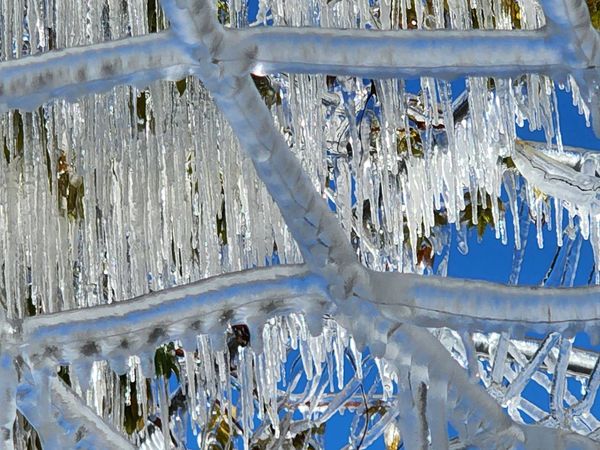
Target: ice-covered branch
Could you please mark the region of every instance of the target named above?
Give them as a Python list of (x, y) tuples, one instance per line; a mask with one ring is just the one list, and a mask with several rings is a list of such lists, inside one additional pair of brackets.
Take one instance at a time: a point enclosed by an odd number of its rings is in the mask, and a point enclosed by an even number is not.
[[(452, 412), (448, 418), (466, 444), (487, 444), (479, 448), (505, 448), (498, 445), (504, 441), (512, 442), (516, 439), (522, 438), (518, 428), (509, 417), (504, 414), (498, 403), (487, 394), (482, 388), (471, 381), (464, 370), (455, 361), (448, 357), (448, 351), (427, 331), (408, 324), (402, 324), (390, 336), (385, 355), (386, 359), (402, 373), (406, 371), (406, 377), (402, 377), (401, 388), (408, 389), (415, 388), (408, 385), (409, 381), (413, 385), (417, 384), (417, 378), (430, 385), (442, 382), (447, 397), (446, 408)], [(431, 393), (424, 392), (427, 401), (432, 400)], [(415, 345), (423, 351), (416, 352), (412, 351)]]
[(542, 0), (541, 2), (548, 25), (553, 32), (558, 34), (564, 40), (562, 44), (564, 50), (572, 55), (571, 57), (580, 62), (578, 67), (583, 68), (596, 67), (599, 61), (600, 56), (599, 52), (600, 36), (596, 30), (592, 26), (588, 7), (585, 0)]
[(574, 76), (582, 87), (587, 95), (586, 99), (592, 111), (592, 123), (595, 134), (600, 137), (600, 118), (598, 112), (600, 108), (600, 97), (599, 92), (600, 86), (598, 81), (600, 61), (600, 34), (592, 27), (589, 10), (585, 0), (542, 0), (542, 4), (549, 28), (563, 40), (561, 45), (566, 51), (565, 56), (571, 60), (578, 61), (578, 64), (572, 64)]
[(526, 180), (546, 194), (569, 202), (574, 205), (590, 207), (598, 206), (600, 201), (600, 178), (577, 171), (568, 165), (553, 158), (524, 142), (517, 142), (513, 159), (518, 170)]
[[(590, 377), (594, 371), (598, 361), (598, 356), (593, 352), (574, 347), (570, 354), (569, 365), (567, 369), (570, 374), (581, 377)], [(492, 344), (487, 334), (479, 333), (474, 333), (472, 337), (479, 358), (492, 359), (497, 351)], [(532, 339), (522, 340), (511, 339), (510, 343), (530, 361), (539, 349), (541, 344), (541, 340)]]
[[(114, 448), (125, 449), (133, 449), (134, 447), (126, 438), (100, 418), (87, 406), (56, 376), (50, 376), (45, 385), (48, 390), (44, 390), (31, 382), (25, 381), (19, 385), (17, 393), (17, 401), (19, 410), (37, 431), (45, 448), (64, 448), (98, 450)], [(40, 405), (46, 403), (42, 397), (50, 395), (50, 411), (45, 411)]]
[(454, 77), (468, 75), (483, 75), (516, 76), (526, 72), (562, 73), (569, 72), (571, 60), (565, 59), (563, 49), (557, 40), (545, 29), (529, 31), (437, 30), (402, 30), (394, 31), (305, 28), (264, 27), (244, 30), (227, 31), (246, 45), (256, 45), (255, 70), (271, 73), (284, 72), (313, 73), (354, 75), (372, 78), (407, 77), (424, 76)]
[(108, 359), (118, 372), (125, 370), (126, 357), (133, 354), (141, 354), (150, 357), (157, 346), (170, 340), (179, 339), (192, 349), (197, 334), (212, 334), (217, 343), (222, 340), (227, 324), (239, 322), (258, 327), (263, 325), (269, 317), (295, 312), (321, 316), (328, 311), (326, 286), (321, 278), (309, 272), (302, 266), (276, 266), (269, 268), (252, 270), (218, 276), (180, 287), (148, 294), (136, 299), (90, 308), (33, 317), (23, 320), (21, 332), (16, 332), (11, 337), (13, 344), (35, 364), (54, 363), (71, 363), (85, 367), (95, 360)]
[(104, 92), (119, 84), (130, 84), (143, 87), (152, 81), (159, 79), (179, 80), (190, 73), (190, 66), (193, 62), (186, 53), (181, 50), (181, 46), (170, 32), (108, 42), (90, 46), (77, 47), (4, 62), (0, 63), (0, 112), (13, 108), (30, 110), (53, 98), (65, 98), (72, 101), (85, 94)]
[(530, 158), (531, 152), (540, 152), (551, 158), (554, 162), (563, 164), (575, 170), (580, 173), (583, 166), (587, 162), (600, 157), (600, 153), (598, 150), (582, 147), (576, 147), (563, 145), (561, 152), (556, 145), (549, 145), (548, 143), (528, 140), (524, 140), (516, 139), (515, 144), (517, 152), (526, 158)]
[(0, 448), (5, 449), (13, 449), (13, 425), (16, 415), (16, 401), (17, 375), (13, 359), (8, 353), (0, 353), (0, 380), (2, 380), (3, 385), (0, 391), (0, 405), (3, 405), (0, 409)]
[[(240, 139), (242, 146), (252, 158), (258, 174), (279, 207), (288, 227), (299, 246), (306, 262), (314, 269), (318, 270), (334, 284), (339, 284), (330, 277), (342, 276), (342, 289), (349, 286), (348, 281), (359, 275), (355, 271), (357, 264), (356, 255), (335, 217), (329, 209), (325, 201), (319, 194), (273, 123), (271, 114), (262, 101), (250, 77), (235, 79), (233, 88), (229, 95), (223, 95), (222, 87), (218, 80), (204, 80), (206, 85), (219, 95), (215, 95), (215, 100)], [(344, 291), (339, 291), (335, 295), (344, 298), (349, 294)]]
[(570, 334), (584, 330), (594, 336), (600, 336), (600, 305), (598, 301), (600, 287), (564, 288), (553, 288), (518, 286), (510, 286), (480, 281), (435, 277), (426, 277), (409, 274), (371, 272), (371, 281), (375, 295), (374, 301), (385, 316), (405, 319), (420, 326), (433, 327), (441, 327), (445, 326), (458, 330), (493, 332), (507, 331), (520, 332), (526, 329), (542, 334), (554, 331), (566, 332)]

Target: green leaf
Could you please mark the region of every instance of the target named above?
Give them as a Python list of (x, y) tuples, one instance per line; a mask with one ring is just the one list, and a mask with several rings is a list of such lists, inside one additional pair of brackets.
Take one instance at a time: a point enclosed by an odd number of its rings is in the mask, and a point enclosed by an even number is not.
[(176, 358), (176, 352), (174, 343), (170, 342), (170, 343), (160, 346), (156, 351), (154, 360), (156, 377), (162, 376), (168, 379), (173, 371), (179, 381), (180, 376), (179, 369)]
[(270, 78), (267, 76), (260, 76), (252, 74), (252, 78), (256, 87), (264, 101), (266, 105), (270, 108), (275, 105), (281, 105), (282, 100), (279, 91), (274, 88)]
[(225, 0), (218, 0), (217, 5), (217, 18), (220, 23), (224, 25), (230, 24), (230, 14), (229, 5), (227, 1)]
[(591, 22), (593, 27), (598, 30), (600, 30), (600, 0), (586, 0), (587, 5), (589, 10)]

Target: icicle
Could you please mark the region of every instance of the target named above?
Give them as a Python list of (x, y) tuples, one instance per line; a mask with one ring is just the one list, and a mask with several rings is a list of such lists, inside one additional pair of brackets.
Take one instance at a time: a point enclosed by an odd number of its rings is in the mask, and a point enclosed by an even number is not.
[(170, 420), (169, 409), (169, 405), (167, 388), (164, 376), (159, 376), (157, 380), (158, 382), (157, 391), (158, 389), (160, 411), (161, 421), (161, 430), (163, 435), (164, 441), (164, 448), (168, 450), (171, 446), (170, 443), (171, 441), (169, 425)]
[(464, 255), (468, 253), (467, 230), (466, 225), (461, 225), (459, 229), (457, 229), (457, 245), (460, 252)]
[(241, 420), (243, 429), (244, 446), (245, 450), (249, 448), (249, 442), (253, 425), (254, 406), (253, 397), (254, 384), (253, 369), (253, 352), (247, 347), (241, 349), (240, 354), (240, 361), (241, 383), (242, 389), (241, 393), (242, 403), (242, 416)]
[(337, 385), (338, 389), (342, 389), (344, 385), (344, 368), (345, 348), (347, 345), (347, 337), (344, 330), (338, 325), (335, 333), (333, 349), (335, 361), (335, 368), (337, 376)]
[(83, 393), (87, 392), (89, 388), (92, 369), (92, 363), (85, 361), (81, 361), (72, 365), (73, 372), (76, 378), (80, 388)]
[(511, 269), (511, 273), (509, 277), (509, 284), (517, 284), (518, 282), (525, 254), (529, 234), (530, 224), (529, 208), (525, 202), (521, 203), (517, 211), (516, 198), (514, 204), (511, 200), (511, 211), (513, 215), (513, 219), (515, 232), (515, 249), (514, 249)]
[(147, 354), (145, 355), (140, 355), (140, 365), (142, 372), (143, 376), (147, 378), (153, 378), (155, 374), (155, 366), (154, 359), (153, 355)]

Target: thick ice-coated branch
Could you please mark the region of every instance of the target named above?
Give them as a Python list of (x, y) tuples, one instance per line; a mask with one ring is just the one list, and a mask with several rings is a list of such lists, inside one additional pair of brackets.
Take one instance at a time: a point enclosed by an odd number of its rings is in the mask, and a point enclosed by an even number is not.
[(177, 39), (169, 32), (114, 41), (95, 45), (72, 48), (0, 63), (0, 112), (13, 108), (30, 110), (49, 100), (56, 98), (64, 98), (74, 100), (86, 94), (104, 92), (119, 84), (130, 84), (143, 87), (152, 81), (159, 79), (179, 80), (190, 73), (190, 66), (194, 63), (182, 49)]
[[(489, 444), (511, 443), (522, 437), (518, 427), (502, 410), (496, 401), (481, 388), (470, 380), (463, 369), (453, 360), (449, 358), (447, 350), (427, 331), (408, 324), (402, 324), (394, 330), (388, 341), (385, 358), (401, 372), (409, 373), (418, 369), (424, 372), (423, 376), (429, 384), (442, 383), (447, 389), (447, 408), (451, 413), (448, 418), (466, 444), (487, 444), (479, 448), (503, 448), (505, 447)], [(413, 351), (416, 345), (421, 350), (417, 352)]]
[(390, 31), (368, 30), (348, 30), (312, 28), (262, 27), (242, 30), (231, 30), (227, 32), (246, 45), (256, 47), (255, 70), (267, 73), (287, 72), (353, 75), (374, 78), (433, 76), (454, 78), (460, 76), (477, 75), (517, 76), (527, 72), (562, 73), (570, 71), (570, 64), (574, 61), (565, 58), (563, 46), (545, 29), (529, 31), (437, 30), (402, 30)]
[[(231, 95), (221, 95), (223, 87), (218, 80), (205, 80), (205, 84), (215, 93), (215, 100), (240, 139), (242, 147), (247, 151), (253, 161), (258, 175), (264, 183), (277, 204), (293, 236), (301, 249), (305, 261), (312, 268), (319, 271), (332, 283), (339, 287), (334, 296), (345, 299), (350, 293), (351, 280), (358, 276), (356, 255), (339, 223), (313, 185), (272, 121), (272, 116), (262, 101), (250, 77), (234, 79)], [(339, 276), (340, 280), (334, 281)]]
[(583, 166), (588, 161), (592, 161), (600, 157), (600, 151), (583, 147), (563, 146), (560, 152), (556, 146), (543, 142), (516, 139), (515, 146), (518, 152), (524, 157), (533, 152), (540, 152), (551, 158), (556, 163), (564, 164), (580, 173)]
[(436, 277), (427, 277), (411, 274), (387, 273), (371, 272), (371, 282), (375, 295), (373, 300), (383, 314), (391, 318), (401, 318), (417, 325), (428, 327), (441, 327), (445, 326), (458, 330), (492, 332), (529, 330), (543, 334), (555, 331), (571, 333), (584, 330), (592, 334), (600, 333), (600, 287), (564, 288), (552, 288), (503, 285), (481, 281)]
[(311, 273), (304, 266), (277, 266), (268, 268), (252, 270), (218, 276), (187, 285), (145, 295), (136, 299), (86, 309), (74, 310), (28, 318), (23, 321), (19, 331), (7, 337), (33, 364), (58, 363), (90, 364), (94, 360), (108, 359), (118, 372), (125, 370), (125, 358), (132, 354), (153, 355), (157, 346), (170, 340), (179, 339), (192, 349), (197, 334), (210, 334), (218, 341), (222, 339), (228, 323), (245, 323), (251, 326), (262, 326), (268, 318), (293, 312), (319, 316), (330, 311), (325, 282), (322, 278)]
[(600, 36), (596, 30), (592, 26), (588, 7), (585, 0), (542, 0), (541, 3), (543, 7), (546, 20), (552, 32), (559, 34), (564, 40), (562, 44), (565, 49), (576, 60), (580, 61), (580, 68), (587, 68), (596, 67), (600, 61)]
[[(19, 410), (37, 431), (45, 448), (61, 448), (93, 450), (116, 449), (133, 449), (134, 447), (126, 438), (100, 418), (87, 406), (56, 376), (50, 376), (46, 385), (48, 391), (40, 390), (40, 387), (30, 382), (24, 381), (19, 385), (17, 393), (17, 402)], [(39, 406), (45, 402), (42, 396), (50, 395), (50, 409), (49, 413)]]

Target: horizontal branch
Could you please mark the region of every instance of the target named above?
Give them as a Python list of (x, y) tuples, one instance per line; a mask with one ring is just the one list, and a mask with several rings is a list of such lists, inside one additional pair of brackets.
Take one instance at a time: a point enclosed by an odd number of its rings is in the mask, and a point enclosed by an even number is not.
[(64, 98), (72, 101), (86, 94), (105, 92), (117, 85), (126, 84), (144, 87), (151, 82), (160, 79), (179, 80), (190, 73), (190, 66), (193, 62), (186, 53), (181, 50), (181, 46), (171, 33), (165, 33), (130, 38), (93, 45), (73, 48), (45, 53), (20, 59), (5, 61), (0, 63), (0, 112), (13, 108), (32, 110), (47, 101), (57, 98)]
[(555, 331), (571, 334), (580, 331), (590, 332), (592, 336), (600, 336), (600, 287), (556, 288), (512, 286), (480, 281), (396, 273), (371, 272), (371, 282), (375, 295), (374, 302), (384, 315), (391, 318), (400, 318), (420, 326), (431, 327), (447, 327), (457, 330), (492, 332), (507, 331), (521, 333), (526, 329), (531, 332), (543, 334)]
[(554, 36), (543, 29), (530, 31), (438, 30), (399, 30), (393, 31), (310, 28), (258, 27), (250, 29), (228, 31), (236, 40), (249, 46), (256, 46), (255, 70), (267, 73), (287, 72), (353, 75), (374, 78), (433, 76), (444, 78), (471, 75), (517, 76), (527, 72), (560, 73), (569, 72), (573, 60), (565, 59), (563, 48)]
[(89, 365), (90, 361), (108, 359), (116, 369), (125, 369), (125, 359), (132, 354), (152, 356), (158, 345), (177, 339), (183, 341), (185, 348), (194, 348), (197, 334), (209, 334), (215, 338), (215, 344), (224, 343), (224, 333), (229, 323), (245, 323), (252, 327), (260, 327), (271, 317), (293, 313), (303, 313), (308, 316), (328, 313), (326, 286), (322, 278), (309, 272), (302, 266), (275, 266), (268, 268), (251, 270), (222, 275), (183, 286), (152, 293), (130, 300), (94, 307), (32, 317), (23, 320), (22, 324), (15, 324), (16, 331), (7, 337), (12, 346), (38, 364), (51, 363)]
[(563, 164), (581, 173), (581, 169), (586, 160), (600, 156), (600, 151), (596, 149), (581, 147), (568, 146), (564, 145), (560, 151), (555, 144), (550, 144), (544, 142), (516, 139), (515, 145), (519, 153), (527, 152), (527, 149), (545, 154), (558, 163)]

